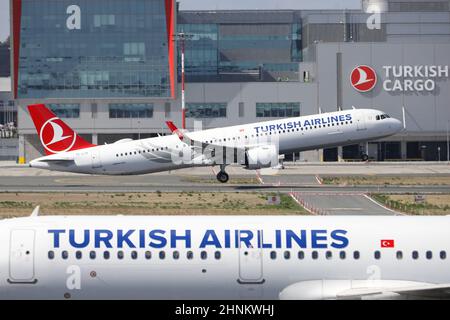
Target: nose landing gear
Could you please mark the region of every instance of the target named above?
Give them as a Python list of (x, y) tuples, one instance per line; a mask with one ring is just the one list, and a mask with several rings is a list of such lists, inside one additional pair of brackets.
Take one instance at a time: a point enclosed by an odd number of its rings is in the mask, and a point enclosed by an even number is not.
[(361, 159), (364, 163), (365, 162), (369, 160), (369, 156), (367, 154), (363, 153), (361, 155)]
[(228, 182), (229, 178), (229, 176), (225, 171), (225, 165), (221, 165), (220, 167), (220, 171), (219, 172), (216, 176), (216, 177), (219, 182), (224, 183)]

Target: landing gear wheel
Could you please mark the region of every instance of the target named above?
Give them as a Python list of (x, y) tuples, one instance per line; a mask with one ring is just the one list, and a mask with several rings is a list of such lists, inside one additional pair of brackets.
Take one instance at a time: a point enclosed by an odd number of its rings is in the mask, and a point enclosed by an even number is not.
[(361, 156), (361, 160), (365, 162), (369, 160), (369, 156), (366, 154), (362, 154)]
[(225, 172), (224, 171), (220, 171), (217, 175), (216, 177), (219, 182), (224, 183), (228, 182), (229, 179), (229, 175)]

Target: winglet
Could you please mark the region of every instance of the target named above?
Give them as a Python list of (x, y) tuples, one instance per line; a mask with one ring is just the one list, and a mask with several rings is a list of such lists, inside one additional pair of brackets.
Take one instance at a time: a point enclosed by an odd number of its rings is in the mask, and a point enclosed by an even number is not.
[(172, 121), (166, 121), (166, 123), (168, 127), (171, 131), (172, 133), (177, 134), (179, 139), (182, 140), (184, 139), (184, 137), (182, 133), (176, 126)]
[(39, 205), (35, 207), (31, 215), (29, 216), (31, 217), (35, 217), (39, 216), (40, 211), (40, 207)]

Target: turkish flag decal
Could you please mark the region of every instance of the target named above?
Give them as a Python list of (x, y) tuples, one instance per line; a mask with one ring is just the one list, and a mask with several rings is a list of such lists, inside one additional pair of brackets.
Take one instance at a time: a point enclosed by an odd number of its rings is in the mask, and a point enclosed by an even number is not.
[(381, 247), (384, 248), (394, 248), (395, 244), (394, 246), (394, 240), (390, 239), (391, 240), (381, 240)]

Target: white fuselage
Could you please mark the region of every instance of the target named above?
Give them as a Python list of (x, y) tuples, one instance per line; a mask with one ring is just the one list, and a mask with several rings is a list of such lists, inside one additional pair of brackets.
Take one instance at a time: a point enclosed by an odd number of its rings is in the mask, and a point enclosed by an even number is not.
[[(290, 292), (290, 298), (336, 298), (323, 291), (323, 283), (333, 285), (330, 290), (344, 291), (345, 281), (365, 281), (365, 285), (383, 280), (384, 285), (439, 284), (450, 282), (450, 217), (354, 217), (236, 216), (232, 217), (176, 216), (127, 217), (123, 216), (41, 216), (0, 221), (0, 299), (62, 299), (66, 298), (83, 299), (278, 299), (281, 292)], [(394, 247), (381, 247), (382, 240), (393, 241)], [(318, 289), (314, 281), (323, 281)], [(296, 290), (295, 283), (304, 289)]]
[[(263, 145), (276, 144), (279, 154), (283, 154), (334, 146), (348, 145), (389, 136), (400, 131), (402, 126), (398, 120), (391, 118), (377, 120), (376, 116), (383, 112), (370, 109), (355, 109), (343, 111), (261, 122), (257, 123), (190, 132), (190, 138), (203, 143), (230, 148), (240, 148), (246, 150)], [(104, 145), (42, 157), (30, 162), (30, 166), (44, 169), (93, 174), (122, 175), (139, 174), (157, 172), (195, 166), (216, 165), (207, 157), (199, 157), (194, 161), (185, 161), (182, 155), (190, 154), (191, 146), (181, 141), (176, 135), (158, 137)]]

